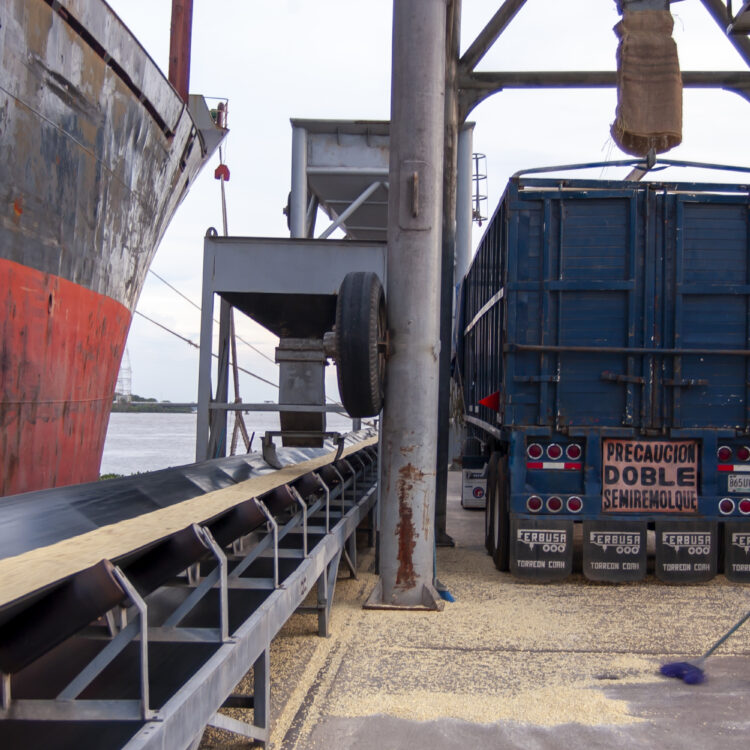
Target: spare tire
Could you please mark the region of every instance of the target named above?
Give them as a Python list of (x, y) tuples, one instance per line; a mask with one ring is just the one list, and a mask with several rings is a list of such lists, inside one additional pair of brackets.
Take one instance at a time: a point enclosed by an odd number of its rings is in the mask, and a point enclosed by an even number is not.
[(346, 275), (339, 288), (336, 310), (335, 339), (338, 385), (342, 404), (352, 418), (378, 416), (383, 404), (385, 373), (385, 357), (384, 344), (387, 331), (385, 297), (381, 282), (375, 272), (351, 272)]

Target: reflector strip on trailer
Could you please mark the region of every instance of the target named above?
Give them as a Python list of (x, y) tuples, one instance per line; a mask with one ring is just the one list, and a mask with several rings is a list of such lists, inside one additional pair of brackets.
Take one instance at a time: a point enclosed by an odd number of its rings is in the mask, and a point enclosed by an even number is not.
[(582, 470), (582, 463), (578, 462), (527, 462), (527, 469), (556, 470)]
[(746, 464), (737, 465), (725, 464), (718, 464), (717, 471), (722, 472), (750, 472), (750, 465)]
[(502, 288), (492, 296), (480, 309), (469, 324), (465, 328), (464, 335), (468, 334), (469, 332), (488, 311), (504, 297), (504, 288)]

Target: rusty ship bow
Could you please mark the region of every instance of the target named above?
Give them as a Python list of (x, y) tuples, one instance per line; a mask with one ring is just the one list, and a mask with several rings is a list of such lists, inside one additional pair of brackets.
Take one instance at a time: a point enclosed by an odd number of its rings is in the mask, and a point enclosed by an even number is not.
[(0, 0), (0, 288), (0, 496), (95, 479), (98, 473), (117, 374), (131, 319), (151, 260), (171, 218), (203, 164), (226, 132), (215, 124), (202, 97), (191, 96), (186, 103), (113, 11), (101, 0)]

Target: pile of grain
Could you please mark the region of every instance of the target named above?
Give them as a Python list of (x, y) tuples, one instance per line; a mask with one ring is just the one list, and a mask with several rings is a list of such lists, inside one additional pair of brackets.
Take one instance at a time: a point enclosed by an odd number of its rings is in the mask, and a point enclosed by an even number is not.
[[(313, 615), (294, 615), (272, 646), (272, 748), (309, 748), (314, 727), (329, 717), (362, 717), (382, 714), (418, 722), (449, 718), (480, 724), (511, 722), (547, 727), (568, 724), (591, 726), (632, 724), (642, 720), (631, 714), (627, 701), (611, 698), (611, 685), (656, 683), (660, 663), (700, 654), (747, 609), (747, 589), (719, 577), (706, 585), (666, 586), (651, 578), (638, 584), (614, 585), (591, 583), (577, 575), (559, 584), (527, 585), (497, 572), (481, 546), (475, 545), (439, 550), (439, 577), (457, 599), (440, 613), (363, 610), (361, 606), (377, 580), (372, 570), (372, 556), (362, 555), (359, 581), (343, 579), (338, 582), (329, 639), (317, 639), (317, 618)], [(719, 653), (750, 654), (750, 626), (730, 640)]]

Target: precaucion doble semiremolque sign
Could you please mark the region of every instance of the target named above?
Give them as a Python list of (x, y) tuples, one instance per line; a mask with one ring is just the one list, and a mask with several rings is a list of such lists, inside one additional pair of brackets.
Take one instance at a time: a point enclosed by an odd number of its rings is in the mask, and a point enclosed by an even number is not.
[(602, 511), (609, 513), (641, 513), (645, 512), (694, 514), (698, 512), (698, 445), (696, 441), (683, 440), (675, 441), (644, 441), (621, 439), (604, 439), (603, 444), (602, 489)]

